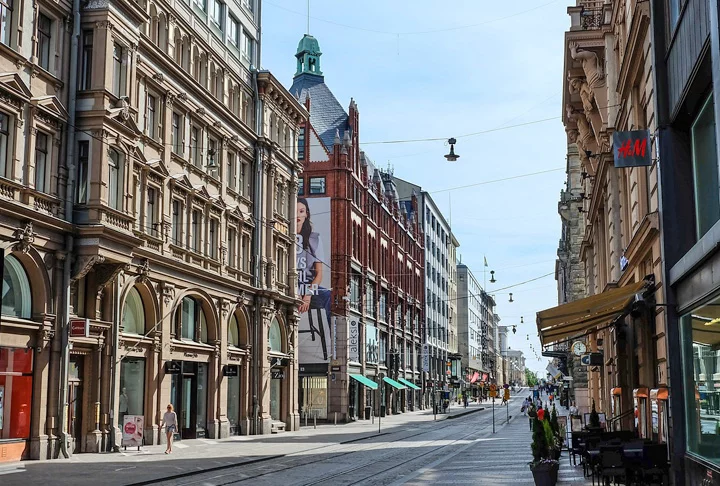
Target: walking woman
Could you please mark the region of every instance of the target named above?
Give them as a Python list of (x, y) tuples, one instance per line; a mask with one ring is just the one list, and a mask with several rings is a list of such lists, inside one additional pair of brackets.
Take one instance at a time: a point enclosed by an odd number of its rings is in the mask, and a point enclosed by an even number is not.
[(173, 409), (173, 404), (168, 404), (162, 420), (160, 425), (161, 429), (164, 424), (166, 428), (167, 446), (165, 453), (166, 454), (172, 453), (172, 442), (174, 433), (177, 431), (177, 416)]

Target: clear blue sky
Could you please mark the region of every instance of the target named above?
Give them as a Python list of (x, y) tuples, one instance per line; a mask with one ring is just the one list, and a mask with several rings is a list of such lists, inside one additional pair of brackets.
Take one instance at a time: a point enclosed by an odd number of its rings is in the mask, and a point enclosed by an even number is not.
[[(560, 231), (557, 203), (564, 179), (566, 136), (560, 119), (563, 72), (563, 33), (569, 27), (568, 0), (503, 2), (480, 1), (364, 0), (359, 2), (311, 0), (310, 33), (318, 39), (322, 51), (321, 66), (327, 84), (346, 110), (352, 96), (359, 106), (361, 147), (380, 167), (393, 166), (396, 175), (419, 184), (430, 193), (450, 221), (461, 246), (462, 262), (469, 266), (483, 285), (483, 254), (496, 274), (497, 284), (486, 284), (489, 292), (553, 272)], [(289, 87), (296, 67), (294, 55), (300, 38), (307, 30), (306, 0), (263, 0), (263, 66)], [(510, 338), (510, 348), (524, 350), (529, 368), (544, 371), (548, 359), (536, 360), (529, 344), (540, 352), (534, 313), (557, 304), (556, 283), (552, 275), (512, 289), (497, 291), (498, 311), (503, 325), (518, 324), (518, 333)], [(448, 164), (443, 156), (449, 149), (443, 142), (362, 145), (366, 142), (457, 137), (458, 162)], [(441, 190), (553, 169), (560, 171), (449, 191)], [(461, 135), (552, 118), (557, 119), (466, 137)], [(507, 302), (511, 290), (515, 303)]]

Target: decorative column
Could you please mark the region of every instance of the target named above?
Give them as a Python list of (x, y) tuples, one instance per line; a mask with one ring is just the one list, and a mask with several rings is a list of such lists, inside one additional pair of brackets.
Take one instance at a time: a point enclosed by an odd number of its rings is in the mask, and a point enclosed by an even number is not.
[(298, 409), (298, 353), (299, 351), (297, 347), (298, 339), (298, 331), (299, 315), (293, 306), (286, 314), (287, 318), (288, 346), (289, 363), (287, 367), (287, 374), (285, 380), (287, 384), (286, 393), (287, 391), (288, 416), (286, 424), (288, 430), (295, 431), (300, 429), (300, 415)]
[(260, 396), (257, 397), (258, 403), (258, 413), (256, 434), (270, 434), (272, 419), (270, 413), (270, 392), (271, 380), (268, 339), (269, 329), (272, 320), (275, 315), (275, 311), (271, 301), (264, 299), (260, 303), (260, 307), (261, 317), (260, 321), (261, 325), (258, 330), (259, 338), (259, 349), (256, 350), (255, 357), (258, 361), (258, 368), (259, 376), (252, 377), (260, 382)]

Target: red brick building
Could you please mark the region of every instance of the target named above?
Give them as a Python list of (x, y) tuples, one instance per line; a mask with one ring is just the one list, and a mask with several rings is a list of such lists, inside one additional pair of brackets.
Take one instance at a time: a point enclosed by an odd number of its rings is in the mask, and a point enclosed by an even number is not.
[(300, 179), (298, 199), (298, 278), (305, 305), (300, 307), (299, 352), (300, 409), (311, 417), (345, 420), (365, 417), (370, 406), (377, 413), (398, 413), (420, 406), (422, 371), (421, 351), (424, 320), (424, 240), (417, 212), (417, 197), (400, 200), (391, 174), (377, 169), (359, 147), (360, 131), (358, 105), (351, 99), (347, 113), (326, 85), (321, 70), (319, 45), (313, 37), (305, 35), (297, 48), (298, 69), (290, 90), (309, 110), (310, 120), (300, 129), (299, 158), (305, 167)]

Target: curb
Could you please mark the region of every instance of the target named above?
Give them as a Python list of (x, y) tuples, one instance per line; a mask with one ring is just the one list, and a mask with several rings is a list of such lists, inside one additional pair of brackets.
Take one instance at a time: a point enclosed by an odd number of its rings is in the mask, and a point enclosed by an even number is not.
[(484, 410), (485, 410), (485, 407), (481, 407), (469, 411), (456, 414), (446, 417), (445, 420), (449, 420), (465, 416), (474, 413)]

